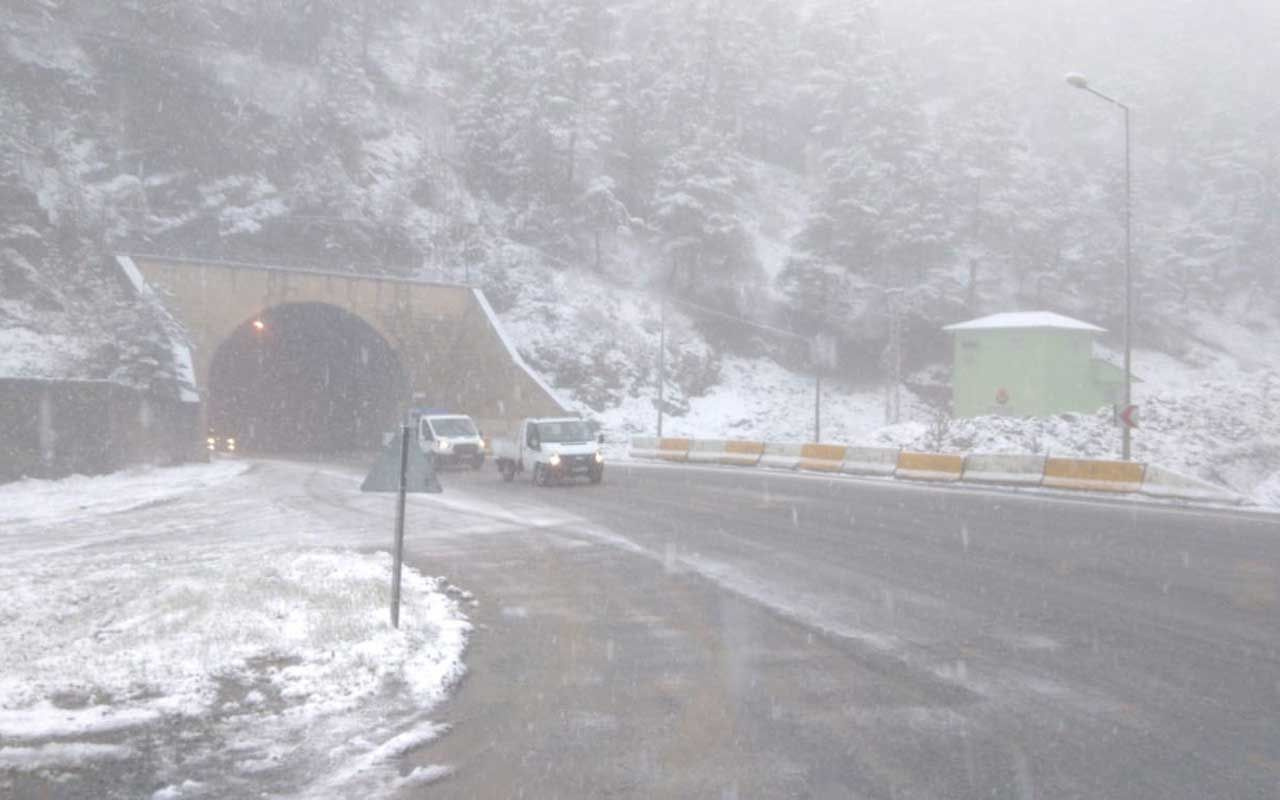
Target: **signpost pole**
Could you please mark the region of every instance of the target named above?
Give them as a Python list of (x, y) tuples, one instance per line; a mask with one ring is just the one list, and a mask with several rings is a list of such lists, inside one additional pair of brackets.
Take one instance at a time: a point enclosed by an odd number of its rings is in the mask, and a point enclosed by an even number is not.
[(814, 421), (814, 442), (817, 443), (821, 442), (821, 420), (820, 409), (822, 385), (821, 374), (820, 370), (816, 373), (815, 390)]
[(398, 494), (397, 502), (391, 595), (391, 622), (393, 627), (398, 629), (401, 591), (401, 584), (407, 481), (407, 470), (410, 439), (410, 427), (405, 424), (402, 428)]

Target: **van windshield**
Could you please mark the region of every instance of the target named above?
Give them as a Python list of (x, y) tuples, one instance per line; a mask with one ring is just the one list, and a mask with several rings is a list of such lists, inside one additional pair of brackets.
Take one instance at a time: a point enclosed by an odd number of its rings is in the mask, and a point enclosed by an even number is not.
[(477, 436), (477, 430), (472, 420), (466, 417), (451, 417), (430, 419), (429, 424), (436, 437), (452, 437)]

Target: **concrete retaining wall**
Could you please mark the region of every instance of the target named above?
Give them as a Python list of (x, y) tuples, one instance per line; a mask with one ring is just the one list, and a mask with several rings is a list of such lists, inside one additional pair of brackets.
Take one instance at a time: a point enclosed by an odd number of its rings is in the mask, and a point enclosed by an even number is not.
[(135, 463), (169, 464), (204, 457), (204, 451), (194, 447), (197, 418), (197, 405), (158, 397), (113, 382), (28, 379), (0, 379), (0, 482), (26, 477), (55, 478), (71, 474), (101, 474)]

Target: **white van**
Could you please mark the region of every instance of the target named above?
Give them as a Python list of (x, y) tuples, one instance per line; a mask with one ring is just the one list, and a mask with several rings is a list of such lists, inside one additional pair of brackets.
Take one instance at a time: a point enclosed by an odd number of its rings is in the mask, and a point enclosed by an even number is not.
[(483, 437), (471, 417), (466, 415), (425, 411), (413, 414), (417, 419), (417, 433), (419, 445), (424, 452), (432, 455), (437, 466), (464, 466), (477, 470), (483, 466), (486, 454)]

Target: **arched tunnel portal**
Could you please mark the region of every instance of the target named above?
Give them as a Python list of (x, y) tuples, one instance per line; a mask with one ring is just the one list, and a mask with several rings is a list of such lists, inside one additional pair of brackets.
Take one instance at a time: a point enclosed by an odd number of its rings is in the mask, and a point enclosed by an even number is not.
[(372, 326), (354, 314), (327, 303), (304, 302), (274, 306), (240, 325), (219, 345), (211, 361), (207, 390), (207, 418), (211, 435), (236, 438), (240, 450), (268, 453), (330, 453), (377, 448), (383, 432), (394, 428), (399, 410), (410, 393), (405, 373), (395, 351)]

